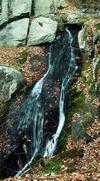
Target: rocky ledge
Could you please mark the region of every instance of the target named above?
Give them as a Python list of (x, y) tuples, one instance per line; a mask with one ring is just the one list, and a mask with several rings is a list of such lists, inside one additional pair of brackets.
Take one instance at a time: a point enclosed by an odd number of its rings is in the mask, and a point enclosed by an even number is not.
[(43, 0), (32, 0), (26, 1), (28, 0), (23, 0), (20, 2), (16, 1), (18, 0), (8, 1), (2, 0), (0, 6), (0, 46), (1, 48), (6, 47), (16, 47), (24, 45), (28, 45), (29, 46), (42, 44), (48, 42), (52, 42), (55, 40), (56, 32), (59, 31), (63, 31), (65, 23), (66, 24), (77, 24), (82, 25), (91, 18), (96, 19), (99, 17), (99, 12), (98, 10), (94, 12), (90, 11), (90, 15), (87, 10), (84, 14), (83, 9), (78, 9), (74, 7), (70, 4), (64, 0), (57, 0), (55, 1), (51, 0), (47, 0), (45, 4)]

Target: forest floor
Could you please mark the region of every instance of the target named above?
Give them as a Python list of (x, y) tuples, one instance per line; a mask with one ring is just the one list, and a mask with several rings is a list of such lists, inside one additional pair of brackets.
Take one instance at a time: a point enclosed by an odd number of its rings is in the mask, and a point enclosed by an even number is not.
[(90, 137), (91, 135), (91, 139), (87, 144), (85, 141), (81, 140), (77, 141), (77, 143), (74, 143), (71, 138), (71, 136), (67, 139), (65, 152), (64, 151), (57, 155), (49, 159), (50, 158), (48, 158), (44, 160), (42, 159), (38, 160), (36, 164), (32, 166), (30, 170), (22, 177), (5, 179), (4, 181), (100, 181), (100, 136), (99, 138), (100, 132), (100, 123), (98, 119), (99, 118), (96, 118), (93, 123), (91, 127), (87, 129), (87, 132)]
[(46, 54), (45, 47), (43, 46), (36, 46), (32, 47), (22, 46), (23, 47), (11, 48), (1, 48), (0, 51), (0, 65), (10, 66), (11, 67), (21, 71), (23, 74), (26, 81), (27, 86), (30, 86), (36, 81), (44, 74), (44, 70), (46, 66), (47, 62), (45, 56), (46, 58)]

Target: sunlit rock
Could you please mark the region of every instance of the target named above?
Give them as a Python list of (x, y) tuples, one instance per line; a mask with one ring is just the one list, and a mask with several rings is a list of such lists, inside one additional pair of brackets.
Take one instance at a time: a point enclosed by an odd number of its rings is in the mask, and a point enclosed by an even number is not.
[(0, 47), (16, 47), (22, 45), (24, 45), (26, 42), (28, 27), (29, 23), (29, 19), (27, 18), (22, 19), (17, 21), (15, 21), (9, 24), (0, 31)]
[(1, 65), (0, 68), (0, 117), (2, 117), (5, 112), (7, 108), (7, 104), (9, 100), (10, 100), (13, 93), (17, 90), (19, 85), (23, 83), (24, 79), (23, 80), (23, 76), (21, 72), (17, 70), (16, 69)]
[(23, 16), (27, 14), (31, 14), (32, 0), (24, 0), (20, 1), (16, 0), (8, 1), (10, 0), (2, 0), (0, 6), (1, 4), (0, 8), (1, 6), (0, 10), (1, 8), (0, 13), (0, 25), (8, 21), (9, 19)]
[(57, 29), (57, 22), (52, 20), (49, 18), (48, 18), (41, 17), (37, 18), (31, 22), (31, 25), (29, 33), (28, 41), (28, 45), (37, 45), (43, 43), (49, 42), (53, 42), (55, 38)]

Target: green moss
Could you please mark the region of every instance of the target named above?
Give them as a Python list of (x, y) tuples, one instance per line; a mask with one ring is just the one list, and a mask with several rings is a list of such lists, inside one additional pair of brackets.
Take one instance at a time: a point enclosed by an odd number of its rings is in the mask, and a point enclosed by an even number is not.
[(83, 92), (80, 92), (78, 97), (77, 97), (73, 100), (73, 104), (77, 106), (77, 104), (81, 104), (84, 100), (85, 97), (84, 96)]
[(83, 57), (82, 64), (82, 71), (87, 70), (88, 70), (88, 69), (90, 66), (90, 61), (92, 60), (89, 59), (87, 54), (85, 53)]
[(96, 25), (95, 25), (97, 30), (100, 30), (100, 23), (98, 23), (100, 22), (96, 23)]
[(19, 57), (18, 61), (20, 65), (21, 64), (25, 63), (25, 61), (26, 61), (29, 54), (27, 47), (26, 50), (25, 48)]
[(89, 18), (85, 16), (80, 17), (78, 19), (78, 23), (81, 24), (82, 24), (89, 20)]
[(45, 166), (43, 167), (39, 170), (39, 174), (43, 174), (52, 173), (58, 174), (60, 171), (60, 170), (62, 163), (61, 161), (54, 159), (52, 160), (45, 160)]
[(42, 172), (45, 173), (51, 173), (49, 172), (59, 173), (60, 172), (61, 162), (57, 160), (51, 160), (53, 161), (48, 161), (45, 169), (43, 167)]
[[(38, 174), (40, 175), (53, 173), (58, 174), (60, 174), (62, 170), (61, 167), (63, 165), (63, 161), (61, 160), (65, 159), (66, 160), (71, 158), (72, 159), (79, 156), (79, 157), (83, 157), (84, 153), (84, 150), (82, 149), (75, 148), (73, 149), (72, 149), (61, 152), (53, 158), (49, 160), (42, 158), (41, 158), (35, 162), (31, 171), (31, 174), (38, 175)], [(75, 163), (73, 159), (73, 162), (66, 165), (68, 168), (68, 172), (72, 172), (73, 169), (75, 172)]]
[(69, 18), (65, 15), (67, 14), (62, 14), (60, 15), (63, 21), (63, 22), (67, 23), (68, 19)]
[(94, 93), (94, 91), (96, 81), (92, 79), (90, 83), (89, 92), (89, 93), (92, 97)]
[[(68, 109), (68, 114), (71, 115), (69, 114), (79, 113), (83, 112), (84, 102), (85, 101), (85, 97), (83, 93), (84, 92), (78, 92), (76, 87), (72, 92), (71, 95), (71, 104), (69, 108)], [(64, 128), (59, 138), (58, 145), (59, 148), (64, 151), (66, 150), (66, 143), (67, 137), (70, 135), (71, 131), (70, 126), (71, 123), (67, 121), (66, 120)]]
[[(81, 78), (83, 82), (87, 88), (90, 95), (92, 95), (94, 90), (95, 85), (95, 81), (93, 79), (93, 73), (91, 67), (93, 65), (90, 65), (91, 61), (87, 56), (88, 55), (84, 55), (83, 59), (83, 63), (82, 68)], [(87, 73), (87, 77), (86, 75)]]
[(81, 92), (77, 92), (77, 89), (74, 89), (71, 94), (71, 100), (72, 100), (70, 108), (69, 107), (69, 112), (73, 114), (75, 113), (79, 113), (83, 111), (82, 110), (84, 103), (85, 97), (83, 93), (84, 92), (79, 91)]
[[(79, 149), (75, 148), (73, 149), (64, 151), (57, 155), (53, 158), (49, 160), (42, 158), (41, 158), (35, 162), (31, 171), (31, 174), (38, 175), (38, 174), (40, 175), (53, 173), (58, 174), (60, 174), (62, 170), (61, 167), (63, 165), (63, 161), (61, 160), (65, 159), (66, 160), (71, 158), (72, 159), (78, 156), (81, 157), (83, 157), (84, 151), (83, 149)], [(75, 166), (74, 168), (75, 162), (72, 162), (72, 164), (68, 164), (67, 166), (68, 168), (68, 172), (72, 172), (72, 170), (75, 170)]]
[(59, 150), (61, 150), (65, 151), (66, 147), (66, 141), (68, 136), (70, 132), (70, 129), (67, 128), (67, 125), (65, 125), (63, 130), (59, 138), (58, 142), (58, 146)]
[(28, 88), (28, 86), (26, 84), (24, 85), (23, 86), (19, 91), (21, 93), (26, 93), (26, 92)]

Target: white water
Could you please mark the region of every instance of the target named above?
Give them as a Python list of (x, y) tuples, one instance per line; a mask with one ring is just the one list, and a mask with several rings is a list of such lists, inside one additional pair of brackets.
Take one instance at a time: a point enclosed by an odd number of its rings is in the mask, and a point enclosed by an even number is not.
[[(18, 177), (23, 175), (27, 170), (32, 163), (34, 159), (38, 153), (41, 149), (41, 142), (43, 137), (43, 133), (44, 113), (44, 106), (42, 102), (42, 97), (41, 95), (43, 90), (43, 86), (46, 79), (48, 82), (48, 76), (53, 74), (52, 72), (56, 70), (56, 66), (60, 65), (59, 64), (59, 60), (58, 62), (57, 59), (54, 61), (52, 61), (52, 56), (51, 58), (52, 50), (51, 52), (52, 46), (51, 44), (49, 54), (49, 62), (48, 69), (46, 73), (36, 84), (32, 90), (29, 99), (26, 101), (24, 111), (24, 115), (21, 119), (19, 127), (20, 129), (23, 125), (25, 126), (26, 125), (27, 126), (29, 122), (33, 121), (32, 124), (32, 134), (33, 132), (31, 143), (32, 141), (31, 154), (31, 158), (28, 162), (16, 175)], [(70, 56), (69, 60), (66, 59), (68, 62), (68, 67), (66, 67), (66, 72), (68, 72), (63, 74), (62, 80), (60, 96), (59, 103), (59, 121), (58, 126), (56, 132), (52, 137), (51, 139), (47, 141), (46, 146), (44, 149), (44, 155), (42, 156), (46, 157), (53, 156), (54, 153), (56, 149), (58, 139), (60, 135), (64, 125), (65, 120), (64, 105), (65, 98), (65, 94), (68, 90), (68, 87), (71, 80), (76, 71), (77, 67), (75, 63), (75, 59), (74, 48), (72, 47), (73, 39), (73, 38), (69, 30), (67, 29), (66, 28), (66, 32), (68, 36), (68, 42), (65, 43), (68, 44), (68, 53)], [(61, 52), (59, 52), (58, 57), (61, 55)], [(66, 61), (65, 63), (66, 66)]]
[(47, 140), (49, 141), (47, 142), (44, 154), (44, 157), (48, 157), (53, 156), (54, 152), (55, 151), (58, 139), (63, 128), (65, 120), (64, 106), (65, 96), (65, 90), (67, 91), (69, 83), (75, 73), (77, 69), (77, 67), (75, 63), (75, 57), (74, 50), (72, 46), (73, 40), (73, 38), (69, 30), (67, 29), (65, 30), (67, 31), (69, 38), (69, 43), (71, 56), (70, 58), (68, 71), (64, 78), (63, 79), (61, 89), (61, 91), (59, 105), (59, 122), (58, 127), (56, 132), (53, 136), (51, 140)]
[(95, 92), (97, 89), (96, 76), (96, 69), (98, 64), (100, 60), (100, 58), (96, 58), (96, 56), (93, 60), (92, 66), (93, 68), (93, 79), (95, 83)]
[[(34, 121), (33, 128), (34, 132), (33, 130), (32, 146), (35, 149), (33, 150), (35, 151), (31, 150), (32, 154), (32, 156), (28, 163), (16, 174), (16, 177), (22, 176), (26, 171), (33, 161), (38, 152), (40, 147), (41, 141), (43, 134), (43, 127), (44, 117), (43, 110), (41, 104), (41, 102), (39, 100), (41, 96), (42, 89), (44, 81), (46, 77), (49, 73), (51, 68), (52, 68), (51, 63), (51, 52), (52, 44), (50, 47), (49, 58), (49, 62), (48, 69), (46, 73), (36, 84), (33, 89), (31, 93), (31, 96), (34, 101), (33, 103), (35, 103), (35, 112)], [(36, 135), (36, 127), (38, 127), (38, 132)], [(28, 114), (28, 109), (27, 112)], [(29, 113), (29, 115), (28, 118), (30, 115)]]

